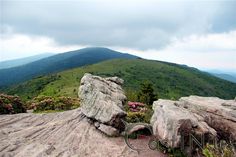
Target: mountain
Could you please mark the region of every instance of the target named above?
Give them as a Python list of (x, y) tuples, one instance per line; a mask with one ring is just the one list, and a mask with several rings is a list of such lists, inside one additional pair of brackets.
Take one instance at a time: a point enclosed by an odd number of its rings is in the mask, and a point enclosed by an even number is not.
[(228, 74), (216, 73), (210, 73), (213, 75), (219, 78), (232, 82), (236, 83), (236, 77), (233, 76)]
[(48, 57), (55, 55), (52, 53), (44, 53), (42, 54), (36, 55), (28, 57), (17, 59), (4, 61), (0, 62), (0, 69), (12, 68), (13, 67), (19, 66), (30, 63), (31, 62), (32, 62)]
[(0, 86), (8, 86), (8, 85), (20, 83), (20, 82), (32, 79), (34, 77), (42, 75), (49, 74), (56, 72), (58, 72), (69, 69), (82, 66), (91, 64), (110, 59), (119, 58), (136, 58), (138, 57), (128, 54), (122, 53), (105, 48), (94, 47), (92, 48), (86, 48), (74, 51), (59, 54), (46, 58), (37, 61), (13, 68), (5, 69), (0, 70)]
[(102, 76), (117, 76), (124, 79), (124, 88), (127, 95), (131, 95), (139, 90), (140, 84), (146, 80), (149, 80), (153, 84), (155, 91), (158, 95), (159, 98), (177, 99), (183, 96), (195, 95), (204, 96), (215, 96), (226, 99), (233, 99), (236, 95), (236, 84), (215, 77), (207, 73), (194, 68), (171, 63), (142, 59), (114, 59), (95, 64), (72, 69), (53, 74), (53, 75), (42, 76), (20, 84), (7, 88), (1, 91), (10, 94), (16, 94), (20, 96), (25, 100), (30, 99), (38, 95), (59, 96), (66, 96), (77, 97), (78, 89), (81, 77), (86, 73)]
[(209, 69), (205, 69), (202, 71), (205, 71), (219, 78), (232, 82), (236, 83), (236, 73), (234, 69), (225, 70)]

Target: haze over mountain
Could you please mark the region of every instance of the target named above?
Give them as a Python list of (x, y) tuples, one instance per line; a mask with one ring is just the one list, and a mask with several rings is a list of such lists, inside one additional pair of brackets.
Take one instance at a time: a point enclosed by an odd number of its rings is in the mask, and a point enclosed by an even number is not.
[(213, 75), (219, 78), (232, 82), (236, 83), (236, 77), (228, 74), (218, 73), (210, 73)]
[(59, 72), (64, 70), (91, 64), (110, 59), (119, 58), (137, 58), (137, 56), (132, 55), (118, 52), (107, 48), (95, 47), (91, 47), (93, 48), (86, 48), (78, 50), (63, 53), (59, 54), (53, 56), (38, 60), (34, 62), (19, 66), (11, 68), (5, 69), (1, 69), (0, 72), (0, 86), (6, 86), (28, 80), (40, 75), (50, 74), (55, 72)]
[(42, 53), (42, 54), (31, 56), (23, 58), (16, 59), (3, 61), (0, 62), (0, 69), (4, 69), (18, 66), (30, 63), (41, 59), (49, 57), (55, 55), (54, 53)]

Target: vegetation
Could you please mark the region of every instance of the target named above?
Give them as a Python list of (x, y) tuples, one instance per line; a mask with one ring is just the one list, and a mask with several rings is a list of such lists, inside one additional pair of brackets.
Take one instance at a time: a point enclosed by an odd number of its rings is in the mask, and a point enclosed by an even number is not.
[(154, 91), (152, 83), (151, 83), (147, 81), (146, 81), (142, 83), (141, 84), (140, 90), (137, 97), (139, 102), (142, 102), (148, 105), (152, 105), (153, 103), (153, 101), (157, 99), (157, 95), (153, 93), (155, 92)]
[[(35, 97), (39, 95), (40, 95), (40, 93), (44, 91), (45, 87), (50, 84), (50, 83), (55, 81), (59, 79), (60, 77), (60, 75), (49, 75), (45, 76), (40, 76), (35, 79), (33, 79), (30, 81), (20, 84), (16, 86), (12, 86), (7, 89), (7, 93), (11, 95), (17, 94), (18, 95), (23, 99), (21, 100), (27, 101), (25, 100), (30, 100)], [(53, 87), (52, 90), (52, 94), (54, 92), (53, 96), (57, 96), (56, 92)]]
[(11, 68), (5, 69), (0, 69), (0, 86), (6, 86), (23, 82), (31, 79), (40, 75), (50, 74), (73, 68), (96, 63), (107, 60), (117, 58), (136, 58), (138, 57), (128, 54), (126, 54), (115, 51), (105, 48), (86, 48), (82, 49), (65, 53), (59, 54), (46, 58), (30, 63), (23, 65)]
[(153, 113), (151, 109), (148, 109), (147, 112), (133, 112), (129, 111), (127, 112), (126, 121), (130, 123), (142, 122), (149, 123), (150, 123), (150, 120)]
[(15, 96), (6, 95), (4, 94), (0, 94), (0, 114), (10, 114), (21, 113), (25, 113), (26, 111), (26, 109), (24, 105), (20, 99), (19, 97)]
[(115, 59), (91, 65), (64, 71), (53, 75), (40, 77), (31, 80), (11, 87), (2, 89), (3, 92), (20, 95), (24, 100), (28, 100), (38, 95), (55, 96), (67, 96), (75, 98), (77, 97), (78, 89), (80, 82), (80, 80), (86, 72), (105, 77), (110, 76), (117, 76), (124, 79), (124, 88), (127, 94), (128, 98), (136, 99), (138, 94), (140, 84), (147, 80), (153, 84), (154, 91), (158, 91), (158, 97), (168, 99), (177, 99), (183, 96), (195, 95), (204, 96), (216, 96), (225, 99), (234, 99), (236, 92), (236, 84), (214, 77), (207, 73), (202, 72), (196, 69), (176, 64), (140, 59)]
[(127, 114), (126, 121), (130, 123), (140, 122), (144, 122), (145, 117), (145, 113), (139, 112), (128, 112)]
[(29, 109), (33, 109), (35, 113), (36, 112), (43, 112), (47, 111), (48, 112), (57, 111), (61, 111), (74, 109), (80, 107), (79, 100), (75, 98), (65, 97), (57, 97), (43, 96), (39, 96), (37, 97), (36, 97), (32, 100), (27, 103), (29, 105), (27, 105)]
[(217, 146), (216, 146), (208, 144), (206, 146), (203, 150), (203, 155), (206, 157), (233, 157), (235, 155), (235, 151), (233, 147), (233, 146), (230, 145), (224, 142), (222, 142), (224, 143), (219, 146), (221, 147)]

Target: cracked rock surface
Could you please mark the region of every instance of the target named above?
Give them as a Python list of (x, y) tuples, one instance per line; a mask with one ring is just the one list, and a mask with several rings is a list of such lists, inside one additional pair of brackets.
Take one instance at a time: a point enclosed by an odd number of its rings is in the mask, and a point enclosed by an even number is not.
[(141, 157), (145, 156), (154, 157), (164, 157), (165, 155), (157, 151), (150, 150), (145, 139), (133, 141), (139, 146), (143, 147), (143, 150), (139, 154), (128, 147), (124, 141), (124, 137), (109, 137), (99, 131), (94, 125), (81, 111), (81, 109), (76, 109), (74, 110), (56, 113), (42, 114), (25, 113), (12, 115), (0, 115), (0, 157), (48, 157), (46, 156), (55, 157)]
[[(81, 105), (82, 112), (88, 117), (100, 123), (102, 123), (106, 125), (111, 126), (119, 130), (123, 130), (122, 129), (123, 122), (120, 120), (126, 116), (126, 112), (123, 109), (124, 104), (126, 100), (126, 95), (125, 97), (124, 92), (121, 86), (123, 84), (123, 80), (117, 77), (112, 77), (104, 78), (86, 73), (81, 80), (78, 96), (79, 96)], [(103, 126), (101, 130), (112, 130), (110, 129), (104, 129), (104, 127)]]
[(24, 113), (22, 114), (8, 115), (0, 115), (0, 156), (36, 157), (55, 156), (61, 156), (65, 157), (74, 156), (118, 156), (138, 156), (138, 154), (127, 147), (122, 138), (110, 138), (98, 131), (93, 124), (91, 124), (87, 118), (82, 114), (81, 109), (74, 110), (57, 113), (43, 114)]
[(151, 120), (151, 124), (153, 127), (153, 131), (156, 136), (161, 140), (165, 142), (168, 146), (173, 147), (180, 147), (181, 137), (185, 135), (191, 134), (198, 135), (202, 135), (208, 138), (211, 137), (215, 137), (219, 139), (223, 139), (236, 141), (236, 100), (225, 100), (214, 97), (189, 96), (180, 98), (179, 101), (175, 101), (159, 99), (153, 103), (153, 107), (154, 113)]

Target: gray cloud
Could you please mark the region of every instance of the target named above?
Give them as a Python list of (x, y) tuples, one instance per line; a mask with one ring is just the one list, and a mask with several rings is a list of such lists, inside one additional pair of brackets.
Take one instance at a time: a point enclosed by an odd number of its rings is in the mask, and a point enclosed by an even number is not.
[(142, 1), (128, 1), (123, 0), (117, 1), (110, 1), (106, 0), (100, 1), (95, 0), (69, 1), (9, 1), (1, 0), (1, 30), (3, 34), (7, 31), (2, 27), (12, 27), (14, 33), (21, 33), (31, 35), (38, 35), (47, 36), (54, 39), (60, 44), (65, 45), (79, 44), (80, 45), (107, 46), (116, 46), (140, 49), (160, 49), (168, 45), (173, 37), (181, 37), (193, 34), (200, 34), (210, 32), (224, 32), (236, 29), (236, 1), (201, 1), (197, 2), (185, 1), (172, 2)]

